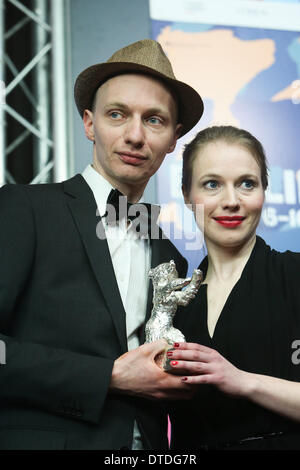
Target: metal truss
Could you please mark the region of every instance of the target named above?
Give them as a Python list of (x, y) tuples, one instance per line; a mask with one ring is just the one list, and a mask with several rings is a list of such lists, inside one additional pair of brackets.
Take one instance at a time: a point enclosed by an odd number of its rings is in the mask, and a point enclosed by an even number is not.
[[(32, 154), (23, 156), (31, 159), (32, 173), (33, 177), (29, 183), (44, 183), (54, 181), (61, 181), (69, 177), (73, 171), (73, 160), (70, 103), (70, 90), (65, 87), (71, 82), (70, 75), (69, 51), (70, 51), (68, 19), (69, 9), (69, 0), (34, 0), (30, 2), (15, 0), (0, 0), (0, 186), (5, 183), (17, 183), (13, 173), (8, 170), (8, 159), (17, 150), (22, 153), (22, 146), (29, 137), (32, 141)], [(29, 47), (30, 60), (20, 70), (14, 59), (14, 55), (5, 45), (14, 35), (21, 34), (27, 24), (31, 23), (32, 38), (25, 38), (22, 47)], [(8, 6), (16, 8), (20, 19), (8, 29), (6, 29), (6, 13)], [(7, 124), (8, 118), (10, 123), (15, 123), (18, 129), (18, 134), (7, 146)], [(17, 87), (22, 91), (23, 104), (18, 103), (18, 108), (10, 103), (10, 96)], [(31, 82), (33, 86), (29, 86), (26, 80), (30, 74), (33, 78)], [(22, 109), (30, 115), (31, 119), (24, 117)], [(7, 83), (7, 75), (13, 78)]]

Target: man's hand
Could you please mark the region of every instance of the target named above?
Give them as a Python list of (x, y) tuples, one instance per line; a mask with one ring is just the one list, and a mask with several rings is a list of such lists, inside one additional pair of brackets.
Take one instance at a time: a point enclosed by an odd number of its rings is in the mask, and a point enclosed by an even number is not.
[(151, 399), (187, 399), (191, 398), (195, 390), (191, 385), (182, 382), (182, 377), (170, 374), (159, 368), (155, 362), (155, 357), (162, 352), (167, 349), (168, 345), (165, 340), (159, 340), (152, 343), (145, 344), (131, 351), (125, 353), (116, 360), (113, 367), (110, 388), (111, 392), (121, 393), (138, 396)]

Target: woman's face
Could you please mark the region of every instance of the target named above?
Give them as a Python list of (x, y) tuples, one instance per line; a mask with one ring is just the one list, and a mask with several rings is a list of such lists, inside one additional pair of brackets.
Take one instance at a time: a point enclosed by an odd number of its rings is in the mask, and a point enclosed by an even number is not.
[[(193, 211), (199, 227), (203, 232), (207, 245), (212, 244), (225, 247), (235, 247), (244, 244), (254, 236), (259, 222), (264, 201), (264, 192), (261, 180), (261, 170), (251, 153), (243, 146), (236, 144), (230, 144), (223, 141), (218, 141), (207, 145), (199, 151), (194, 160), (191, 187), (189, 194), (184, 194), (185, 202), (193, 205)], [(204, 211), (204, 216), (201, 217), (201, 211)]]

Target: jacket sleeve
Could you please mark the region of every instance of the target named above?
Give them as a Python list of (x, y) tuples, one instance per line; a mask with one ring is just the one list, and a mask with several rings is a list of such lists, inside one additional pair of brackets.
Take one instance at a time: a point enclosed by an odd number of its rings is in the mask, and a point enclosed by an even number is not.
[(35, 249), (36, 239), (34, 214), (30, 202), (21, 186), (10, 185), (0, 188), (0, 353), (0, 399), (1, 407), (19, 405), (61, 414), (67, 417), (97, 423), (100, 418), (107, 394), (114, 360), (49, 347), (45, 345), (28, 342), (22, 338), (22, 326), (15, 312), (19, 301), (27, 287), (35, 258)]

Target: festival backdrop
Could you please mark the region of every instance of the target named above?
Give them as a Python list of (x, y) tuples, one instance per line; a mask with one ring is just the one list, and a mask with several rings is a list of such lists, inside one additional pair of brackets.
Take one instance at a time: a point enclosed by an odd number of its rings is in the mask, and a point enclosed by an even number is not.
[(161, 224), (176, 245), (189, 261), (189, 272), (196, 266), (205, 254), (202, 236), (196, 230), (190, 211), (184, 207), (181, 191), (182, 152), (184, 145), (192, 139), (199, 130), (215, 124), (228, 124), (247, 129), (261, 141), (265, 149), (269, 166), (269, 186), (258, 232), (270, 246), (280, 251), (291, 250), (300, 252), (300, 28), (300, 1), (236, 0), (150, 0), (151, 36), (160, 43), (171, 61), (176, 77), (194, 87), (203, 98), (205, 109), (203, 117), (197, 126), (185, 136), (179, 140), (175, 152), (166, 158), (157, 176), (158, 203), (162, 205)]

